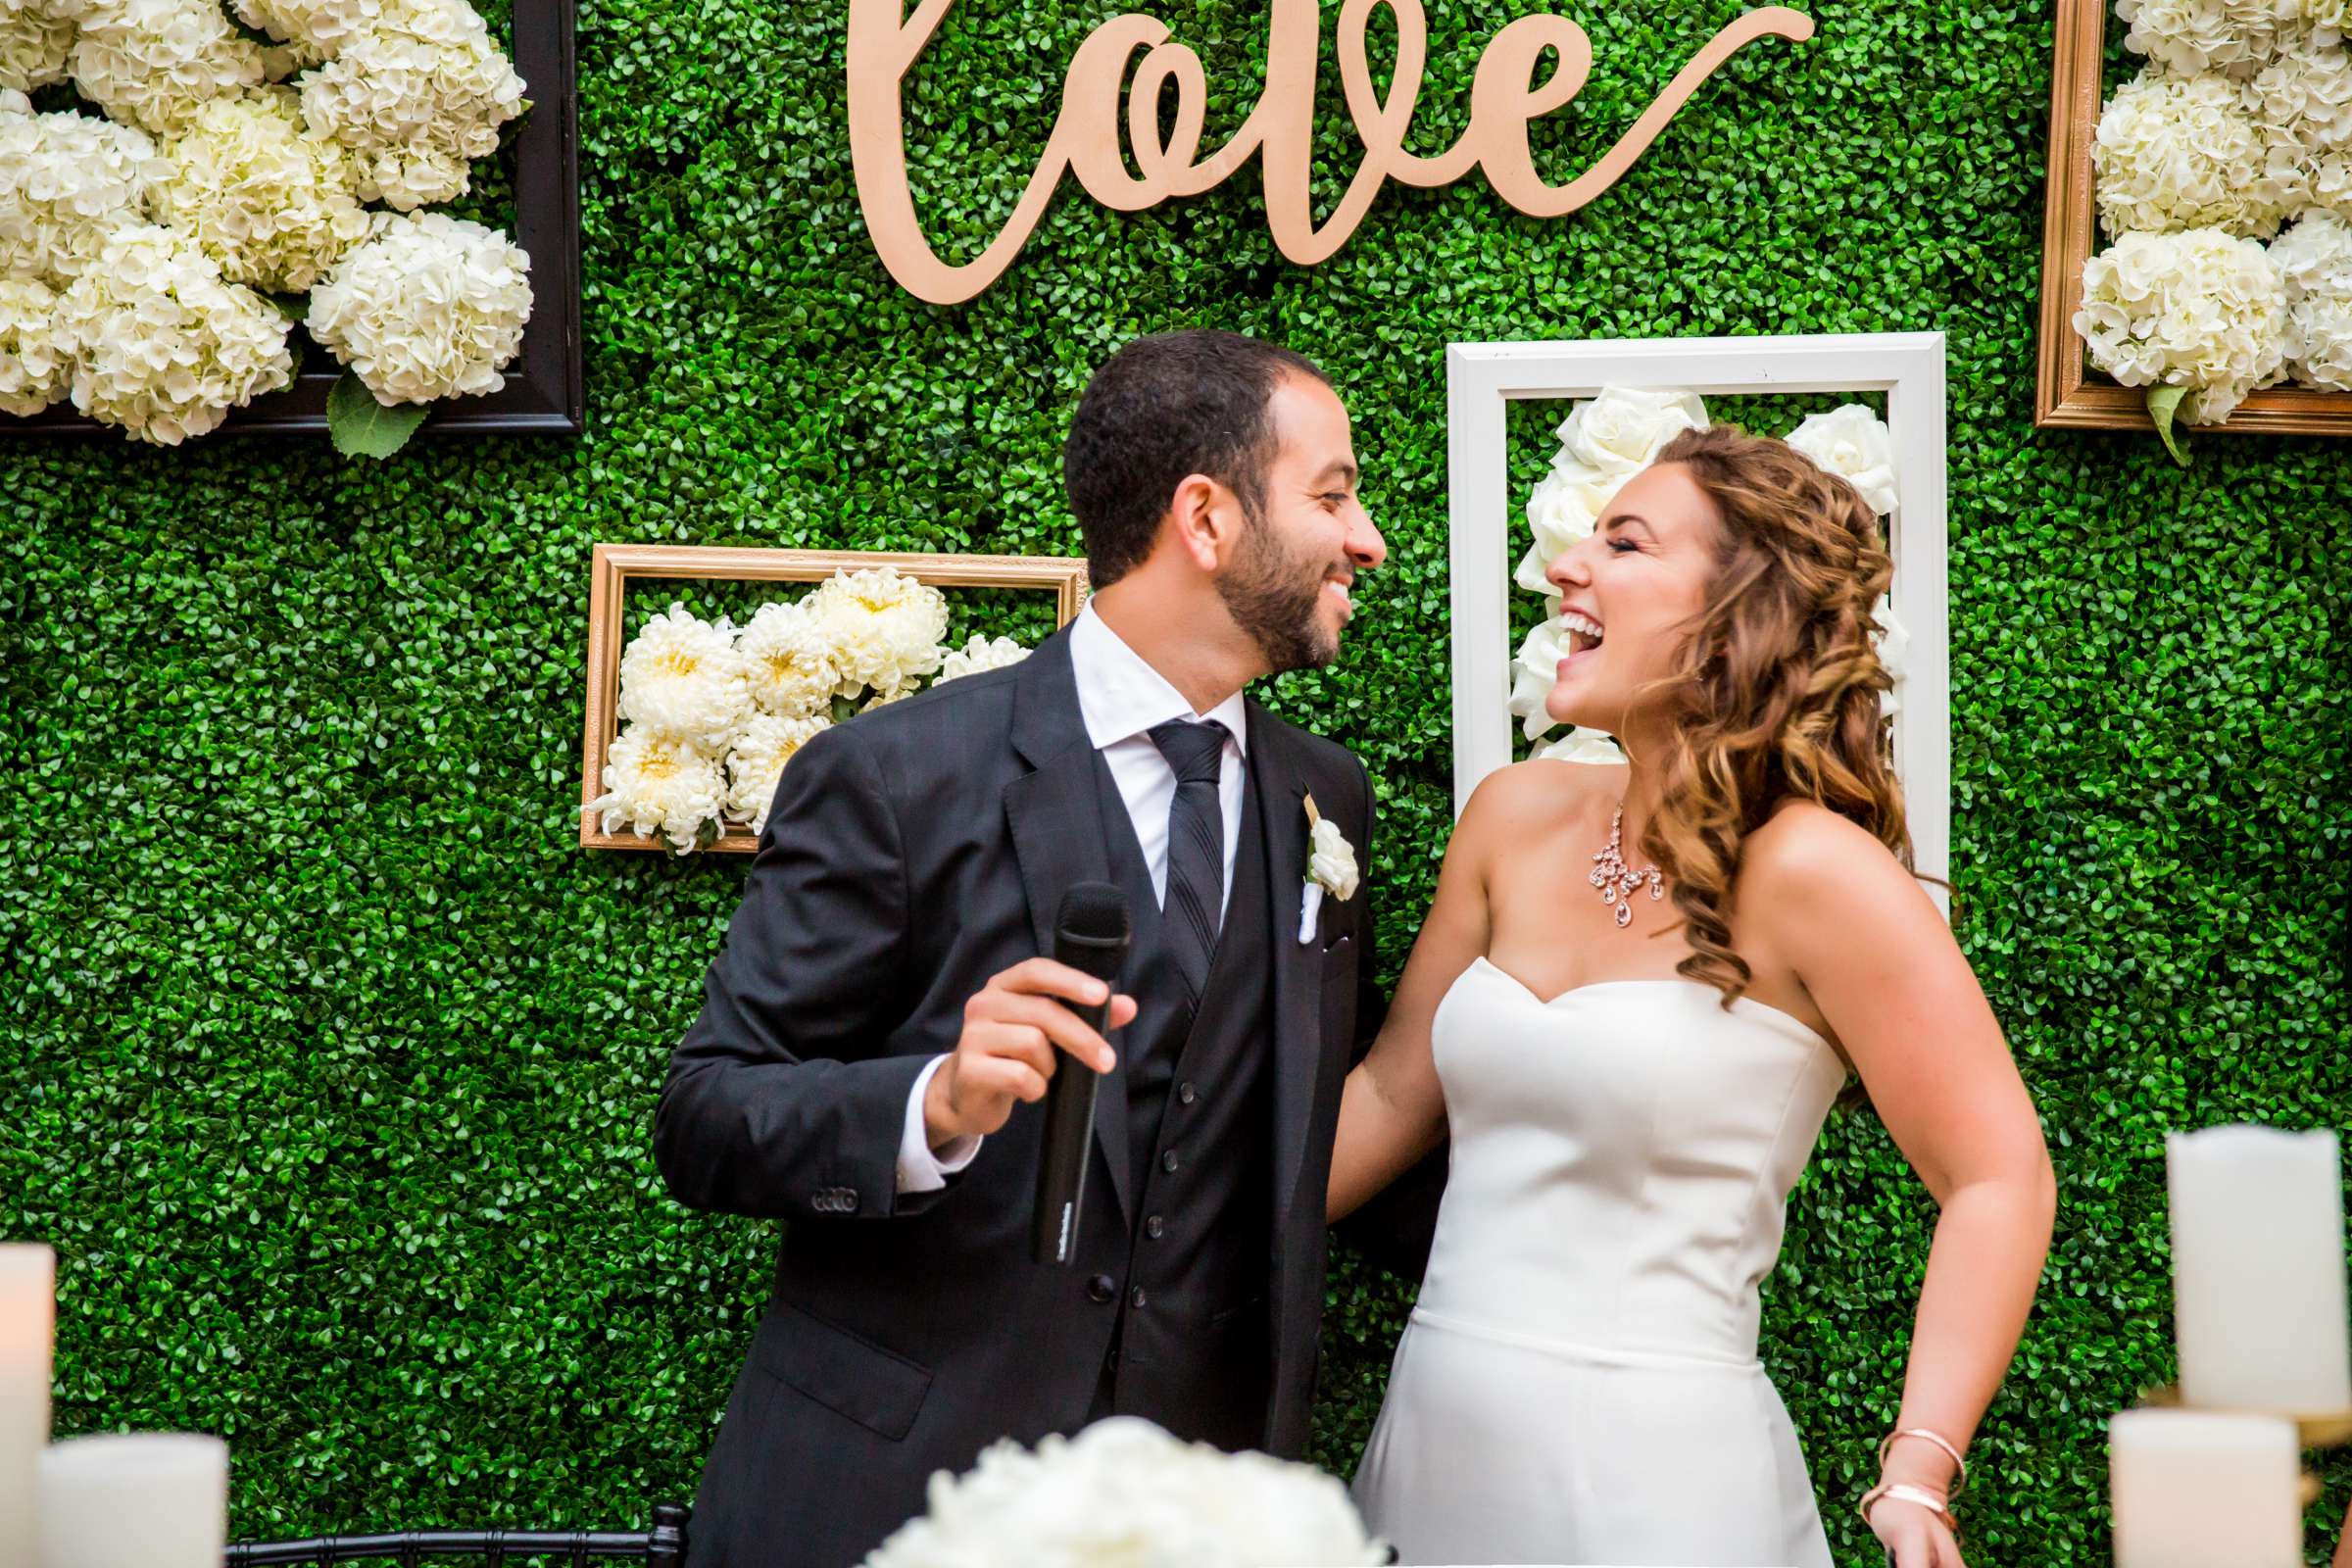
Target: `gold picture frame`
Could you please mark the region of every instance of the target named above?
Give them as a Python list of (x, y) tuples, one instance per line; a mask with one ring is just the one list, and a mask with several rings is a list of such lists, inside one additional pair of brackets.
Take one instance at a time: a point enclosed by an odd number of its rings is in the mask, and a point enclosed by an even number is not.
[[(2042, 428), (2154, 430), (2140, 389), (2122, 386), (2090, 371), (2085, 345), (2071, 323), (2082, 303), (2082, 273), (2097, 243), (2092, 146), (2104, 97), (2103, 68), (2108, 0), (2057, 0), (2040, 307), (2035, 421)], [(2352, 394), (2283, 386), (2252, 393), (2222, 424), (2189, 427), (2197, 433), (2352, 435)]]
[[(627, 832), (606, 833), (586, 806), (600, 796), (609, 748), (615, 737), (619, 669), (625, 631), (623, 606), (630, 579), (689, 579), (817, 583), (839, 571), (890, 567), (932, 586), (1032, 589), (1055, 593), (1057, 624), (1066, 624), (1081, 611), (1089, 591), (1084, 560), (1071, 558), (697, 547), (599, 543), (593, 546), (579, 837), (583, 850), (666, 851), (665, 840)], [(748, 854), (756, 852), (758, 837), (742, 824), (733, 824), (704, 853)]]

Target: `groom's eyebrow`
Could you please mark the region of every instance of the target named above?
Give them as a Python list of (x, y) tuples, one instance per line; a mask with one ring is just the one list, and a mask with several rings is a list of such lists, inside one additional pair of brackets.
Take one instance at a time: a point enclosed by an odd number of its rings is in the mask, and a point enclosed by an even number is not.
[(1309, 483), (1313, 486), (1320, 486), (1336, 479), (1351, 489), (1355, 486), (1360, 472), (1352, 462), (1336, 461), (1326, 466)]

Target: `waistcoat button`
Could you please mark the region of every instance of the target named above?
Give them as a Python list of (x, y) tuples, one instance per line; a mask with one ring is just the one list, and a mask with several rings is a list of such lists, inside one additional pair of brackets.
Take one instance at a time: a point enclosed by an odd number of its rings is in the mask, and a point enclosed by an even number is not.
[(1089, 1279), (1086, 1289), (1090, 1299), (1098, 1303), (1109, 1303), (1116, 1296), (1115, 1282), (1108, 1274), (1098, 1274)]

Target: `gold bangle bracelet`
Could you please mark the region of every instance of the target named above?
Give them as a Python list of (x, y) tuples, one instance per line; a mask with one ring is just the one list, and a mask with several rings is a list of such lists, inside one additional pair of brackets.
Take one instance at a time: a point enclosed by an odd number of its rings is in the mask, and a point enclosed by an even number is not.
[(1943, 1451), (1955, 1464), (1957, 1474), (1949, 1489), (1949, 1495), (1956, 1499), (1965, 1490), (1968, 1479), (1968, 1467), (1958, 1448), (1939, 1434), (1924, 1427), (1891, 1431), (1881, 1443), (1877, 1453), (1883, 1471), (1893, 1444), (1900, 1439), (1911, 1438), (1928, 1442)]

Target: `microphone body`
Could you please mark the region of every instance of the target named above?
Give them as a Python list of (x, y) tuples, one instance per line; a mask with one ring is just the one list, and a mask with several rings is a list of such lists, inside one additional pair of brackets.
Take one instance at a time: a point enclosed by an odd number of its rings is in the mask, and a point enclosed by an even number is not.
[[(1066, 1265), (1074, 1258), (1100, 1076), (1094, 1069), (1063, 1054), (1048, 1084), (1032, 1229), (1032, 1256), (1039, 1263)], [(1131, 925), (1126, 896), (1111, 883), (1078, 883), (1063, 897), (1055, 926), (1054, 959), (1103, 981), (1115, 995), (1130, 944)], [(1064, 1003), (1085, 1024), (1107, 1037), (1108, 999), (1099, 1007)]]

